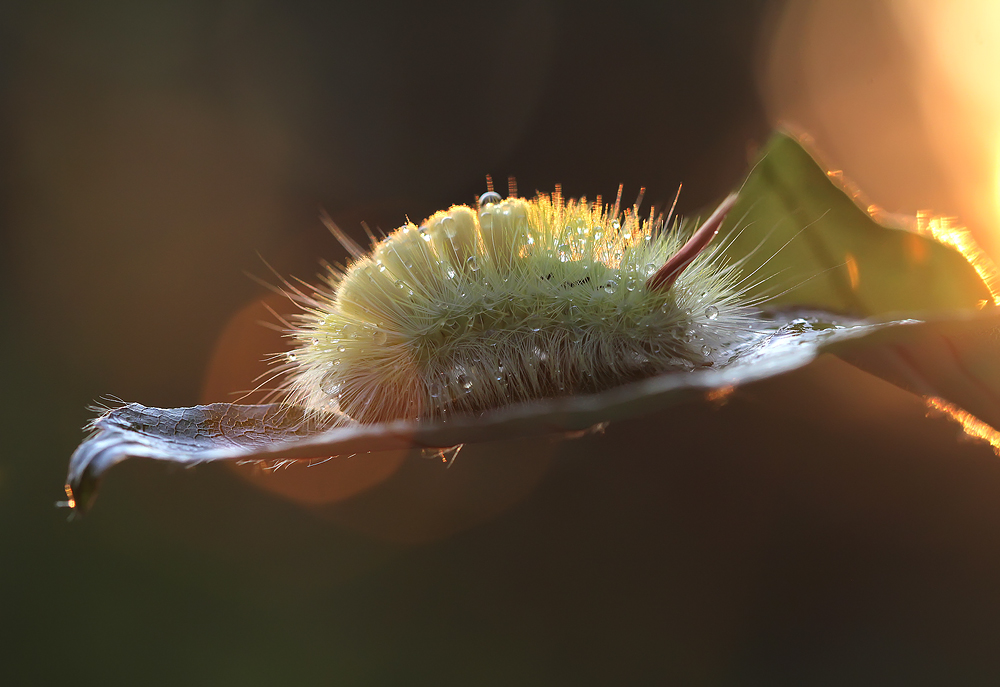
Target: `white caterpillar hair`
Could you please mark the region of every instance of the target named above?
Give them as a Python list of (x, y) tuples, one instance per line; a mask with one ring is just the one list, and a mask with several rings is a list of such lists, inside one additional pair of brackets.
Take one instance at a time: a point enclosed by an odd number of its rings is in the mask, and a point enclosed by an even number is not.
[(529, 200), (484, 193), (476, 209), (461, 205), (436, 213), (418, 227), (408, 223), (374, 246), (368, 255), (335, 227), (331, 227), (356, 259), (345, 272), (331, 268), (322, 287), (310, 298), (293, 336), (298, 346), (288, 357), (287, 399), (318, 413), (342, 414), (364, 424), (403, 419), (445, 421), (458, 414), (480, 413), (514, 403), (569, 394), (596, 392), (643, 377), (715, 364), (724, 359), (724, 351), (746, 332), (753, 308), (743, 296), (737, 264), (727, 263), (718, 249), (705, 251), (736, 198), (731, 195), (693, 235), (668, 217), (639, 218), (637, 208), (623, 213), (583, 199), (565, 201), (558, 191)]

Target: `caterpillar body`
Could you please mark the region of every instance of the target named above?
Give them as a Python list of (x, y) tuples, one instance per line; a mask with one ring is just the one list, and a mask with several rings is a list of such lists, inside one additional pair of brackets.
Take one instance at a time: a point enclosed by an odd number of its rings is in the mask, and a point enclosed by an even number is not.
[(365, 252), (333, 225), (333, 230), (356, 259), (346, 270), (329, 269), (324, 285), (309, 297), (292, 336), (297, 344), (287, 361), (287, 400), (316, 412), (368, 424), (393, 420), (446, 421), (458, 415), (477, 414), (519, 402), (601, 390), (653, 375), (723, 362), (726, 349), (746, 335), (753, 307), (744, 296), (738, 263), (727, 262), (720, 249), (705, 250), (736, 198), (731, 195), (692, 236), (680, 222), (661, 217), (639, 218), (637, 208), (620, 212), (583, 199), (565, 199), (557, 192), (528, 199), (484, 193), (475, 208), (461, 205), (436, 213), (418, 226), (409, 222)]

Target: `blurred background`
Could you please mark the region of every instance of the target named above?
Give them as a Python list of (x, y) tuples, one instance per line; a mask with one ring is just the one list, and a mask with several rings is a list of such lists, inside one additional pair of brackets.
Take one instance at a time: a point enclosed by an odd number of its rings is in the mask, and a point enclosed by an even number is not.
[(284, 341), (257, 322), (275, 320), (260, 304), (279, 275), (315, 280), (321, 261), (347, 257), (317, 219), (322, 209), (358, 238), (362, 221), (387, 230), (480, 194), (490, 173), (502, 189), (513, 174), (523, 195), (561, 183), (565, 194), (612, 197), (621, 182), (628, 201), (645, 185), (647, 201), (667, 205), (682, 182), (679, 210), (693, 214), (739, 184), (755, 149), (780, 121), (809, 132), (829, 169), (840, 169), (886, 211), (911, 214), (924, 208), (961, 219), (995, 260), (1000, 256), (1000, 9), (990, 0), (774, 0), (583, 4), (549, 1), (495, 3), (97, 2), (0, 4), (0, 266), (4, 404), (0, 419), (0, 679), (5, 684), (161, 685), (622, 684), (996, 684), (1000, 677), (1000, 460), (987, 445), (962, 441), (956, 425), (927, 415), (922, 401), (831, 358), (792, 375), (737, 390), (725, 403), (696, 405), (613, 425), (602, 435), (576, 440), (467, 447), (452, 467), (411, 455), (364, 457), (272, 473), (212, 466), (182, 471), (136, 461), (112, 470), (92, 514), (73, 524), (54, 505), (91, 404), (106, 394), (162, 407), (236, 398)]

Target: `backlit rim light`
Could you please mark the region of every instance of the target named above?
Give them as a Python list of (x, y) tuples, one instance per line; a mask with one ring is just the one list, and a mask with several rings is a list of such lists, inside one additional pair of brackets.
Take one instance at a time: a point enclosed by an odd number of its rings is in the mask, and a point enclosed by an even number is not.
[(957, 406), (950, 403), (939, 397), (925, 397), (925, 402), (929, 410), (940, 411), (959, 424), (966, 435), (989, 443), (993, 448), (995, 454), (1000, 456), (1000, 433), (988, 424)]

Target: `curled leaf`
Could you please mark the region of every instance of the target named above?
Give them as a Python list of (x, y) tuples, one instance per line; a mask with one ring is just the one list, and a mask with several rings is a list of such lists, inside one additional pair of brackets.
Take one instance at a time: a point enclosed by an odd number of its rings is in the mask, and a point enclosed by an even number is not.
[(747, 333), (740, 344), (725, 353), (729, 360), (721, 365), (654, 377), (597, 394), (566, 397), (508, 407), (476, 417), (460, 417), (448, 422), (422, 423), (404, 421), (323, 428), (310, 423), (301, 409), (279, 405), (252, 406), (224, 404), (168, 409), (152, 408), (133, 403), (109, 410), (91, 424), (95, 433), (76, 450), (71, 459), (67, 485), (78, 509), (86, 509), (92, 501), (102, 473), (127, 458), (144, 458), (188, 465), (219, 461), (266, 461), (297, 460), (414, 448), (439, 448), (519, 437), (578, 433), (601, 423), (655, 412), (704, 395), (707, 391), (740, 385), (789, 372), (808, 364), (835, 343), (860, 342), (875, 332), (900, 323), (874, 323), (802, 313), (782, 313), (762, 320), (759, 330)]

